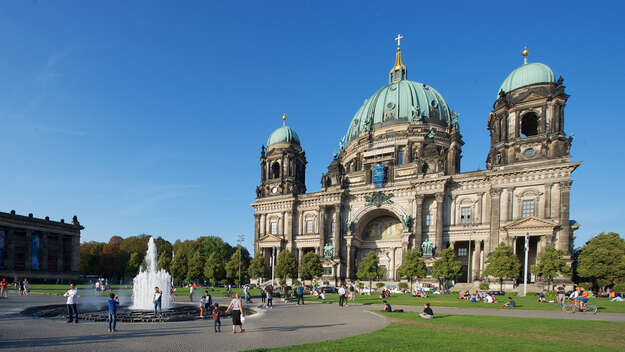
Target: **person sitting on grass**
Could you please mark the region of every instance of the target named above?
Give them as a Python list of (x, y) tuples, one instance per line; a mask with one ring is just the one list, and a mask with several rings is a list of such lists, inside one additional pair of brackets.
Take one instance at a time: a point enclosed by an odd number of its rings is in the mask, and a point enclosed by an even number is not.
[(545, 294), (542, 292), (537, 293), (536, 294), (538, 297), (538, 302), (543, 303), (547, 302), (546, 301)]
[(503, 305), (503, 307), (508, 308), (514, 308), (515, 306), (515, 301), (510, 297), (508, 297), (508, 301), (507, 303)]
[(383, 302), (383, 306), (382, 311), (385, 312), (392, 312), (392, 308), (390, 304), (385, 300)]
[(483, 302), (488, 304), (493, 303), (494, 303), (493, 297), (488, 293), (487, 292), (484, 298)]
[(432, 319), (434, 318), (434, 314), (432, 309), (431, 308), (430, 303), (426, 303), (424, 306), (424, 308), (423, 312), (419, 314), (420, 317), (426, 319)]

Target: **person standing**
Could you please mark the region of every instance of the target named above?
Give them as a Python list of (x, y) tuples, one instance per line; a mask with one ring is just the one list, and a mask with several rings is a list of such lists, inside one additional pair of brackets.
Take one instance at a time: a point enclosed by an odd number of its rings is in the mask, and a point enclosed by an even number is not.
[(29, 283), (27, 279), (28, 278), (24, 278), (23, 282), (24, 290), (24, 295), (29, 295)]
[(566, 294), (565, 290), (564, 285), (560, 285), (557, 289), (557, 303), (561, 305), (564, 305), (566, 300)]
[(67, 299), (66, 303), (67, 307), (68, 317), (67, 323), (75, 322), (73, 323), (78, 323), (77, 302), (78, 291), (77, 290), (74, 283), (70, 283), (70, 288), (64, 295)]
[(23, 281), (19, 280), (18, 279), (19, 289), (19, 296), (22, 296), (24, 291), (24, 285)]
[(268, 309), (269, 307), (273, 308), (273, 302), (272, 304), (273, 298), (273, 287), (270, 285), (269, 284), (266, 288), (267, 296), (267, 305)]
[(212, 297), (209, 293), (208, 290), (205, 290), (205, 312), (211, 313), (211, 309), (210, 309), (213, 303), (212, 302)]
[(349, 301), (353, 302), (355, 298), (355, 289), (353, 285), (354, 284), (350, 284), (349, 289)]
[(302, 284), (300, 283), (297, 288), (297, 304), (299, 305), (301, 300), (301, 303), (303, 306), (304, 302), (304, 288)]
[(343, 307), (345, 299), (345, 293), (346, 295), (345, 289), (343, 285), (342, 284), (338, 290), (339, 300), (339, 307)]
[(232, 331), (234, 335), (236, 332), (236, 326), (239, 326), (240, 332), (241, 334), (245, 331), (243, 327), (244, 313), (240, 293), (237, 292), (234, 299), (232, 299), (226, 311), (226, 313), (230, 311), (232, 312), (232, 322), (233, 320)]
[(222, 314), (218, 303), (215, 303), (212, 311), (212, 315), (214, 322), (214, 331), (217, 332), (221, 332), (221, 320), (220, 318)]
[(108, 327), (109, 333), (112, 333), (116, 331), (116, 317), (117, 305), (119, 305), (119, 298), (114, 295), (116, 294), (112, 293), (111, 293), (109, 297), (111, 298), (107, 301), (108, 307)]
[(162, 299), (162, 291), (158, 288), (160, 287), (155, 287), (154, 290), (153, 298), (154, 308), (154, 315), (157, 315), (157, 310), (162, 316), (162, 303), (161, 305)]
[(176, 289), (174, 285), (172, 284), (170, 288), (170, 296), (171, 302), (175, 302), (175, 295)]
[(245, 303), (249, 303), (249, 289), (248, 285), (245, 285), (244, 288), (244, 295)]
[(204, 318), (203, 314), (206, 310), (207, 314), (208, 312), (206, 309), (206, 296), (202, 296), (200, 300), (199, 306), (200, 310), (200, 318), (202, 319)]
[(263, 288), (265, 287), (261, 288), (261, 300), (263, 304), (263, 306), (266, 302), (266, 296), (267, 296), (265, 288)]
[(0, 280), (0, 297), (3, 298), (8, 298), (8, 283), (6, 279), (7, 278), (3, 278), (1, 282)]
[(189, 284), (189, 299), (191, 303), (193, 300), (193, 294), (194, 288), (193, 284)]

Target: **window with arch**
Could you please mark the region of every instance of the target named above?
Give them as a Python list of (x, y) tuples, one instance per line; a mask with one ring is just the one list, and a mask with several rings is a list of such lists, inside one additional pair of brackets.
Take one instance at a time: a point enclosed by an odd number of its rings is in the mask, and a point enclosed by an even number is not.
[(523, 115), (521, 121), (521, 133), (523, 137), (527, 137), (534, 136), (538, 134), (538, 117), (535, 112), (530, 112)]
[(274, 162), (271, 167), (271, 178), (279, 178), (280, 176), (280, 165), (278, 162)]

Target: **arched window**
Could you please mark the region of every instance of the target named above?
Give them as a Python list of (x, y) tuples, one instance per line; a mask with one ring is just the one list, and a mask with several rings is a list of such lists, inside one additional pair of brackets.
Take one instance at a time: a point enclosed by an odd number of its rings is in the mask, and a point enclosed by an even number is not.
[(271, 169), (272, 171), (271, 176), (272, 174), (272, 178), (279, 178), (280, 176), (280, 165), (278, 162), (274, 162)]
[(538, 134), (538, 117), (535, 113), (531, 112), (522, 116), (521, 125), (521, 132), (524, 137), (534, 136)]

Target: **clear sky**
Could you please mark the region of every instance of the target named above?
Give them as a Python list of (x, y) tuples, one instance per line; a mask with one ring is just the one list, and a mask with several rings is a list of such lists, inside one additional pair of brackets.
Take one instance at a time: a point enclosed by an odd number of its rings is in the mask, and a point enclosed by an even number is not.
[(623, 2), (462, 2), (434, 5), (421, 2), (227, 1), (2, 1), (0, 9), (0, 210), (68, 220), (75, 214), (86, 228), (81, 239), (105, 241), (112, 235), (128, 236), (143, 233), (162, 236), (171, 241), (215, 234), (234, 244), (237, 234), (247, 234), (247, 246), (251, 248), (253, 229), (252, 203), (259, 178), (259, 153), (269, 134), (280, 125), (283, 112), (300, 137), (308, 159), (307, 191), (319, 191), (321, 177), (361, 102), (387, 83), (389, 70), (394, 63), (395, 35), (401, 32), (403, 57), (410, 79), (436, 87), (453, 109), (461, 113), (460, 124), (464, 140), (462, 171), (484, 168), (489, 142), (486, 122), (501, 83), (522, 61), (520, 54), (525, 42), (530, 50), (529, 62), (543, 62), (564, 78), (570, 98), (565, 111), (565, 131), (575, 136), (571, 159), (584, 162), (573, 175), (571, 218), (582, 223), (575, 244), (579, 246), (601, 230), (625, 233), (623, 127), (625, 37), (622, 25), (624, 10)]

